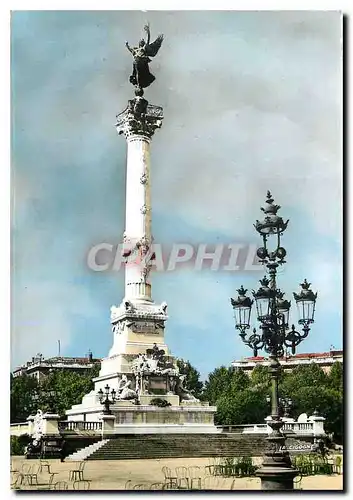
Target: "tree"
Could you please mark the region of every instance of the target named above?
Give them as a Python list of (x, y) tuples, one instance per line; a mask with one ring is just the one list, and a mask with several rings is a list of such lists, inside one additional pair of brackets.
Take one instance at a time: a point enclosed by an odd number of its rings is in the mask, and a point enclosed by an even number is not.
[(11, 373), (10, 378), (10, 396), (11, 400), (10, 405), (10, 418), (12, 423), (19, 422), (24, 422), (29, 415), (34, 413), (38, 410), (39, 389), (39, 385), (36, 378), (26, 375), (25, 374), (14, 378)]
[(302, 413), (312, 414), (315, 410), (326, 419), (324, 426), (327, 433), (333, 433), (336, 440), (341, 440), (343, 433), (343, 382), (342, 367), (336, 366), (333, 372), (328, 375), (316, 364), (312, 363), (309, 365), (297, 366), (291, 373), (285, 374), (283, 381), (280, 387), (280, 394), (291, 397), (293, 403), (292, 412), (292, 416), (296, 418)]
[(339, 391), (343, 391), (343, 364), (337, 361), (332, 365), (330, 372), (328, 376), (328, 384), (331, 388)]
[(204, 388), (204, 396), (211, 404), (215, 404), (217, 400), (223, 395), (229, 393), (232, 378), (234, 370), (234, 367), (228, 367), (222, 366), (217, 368), (211, 373), (209, 374), (208, 379), (205, 383)]
[[(215, 420), (218, 425), (234, 425), (250, 423), (262, 423), (269, 412), (266, 396), (271, 392), (271, 376), (269, 368), (265, 366), (257, 366), (249, 378), (242, 370), (221, 366), (210, 373), (205, 385), (204, 394), (211, 404), (218, 406)], [(335, 363), (328, 376), (315, 362), (308, 365), (300, 365), (291, 372), (282, 372), (280, 376), (279, 397), (291, 397), (293, 404), (290, 416), (296, 418), (302, 413), (313, 414), (316, 409), (326, 420), (324, 424), (326, 432), (334, 434), (334, 440), (341, 441), (343, 434), (343, 371), (341, 363)]]
[(328, 385), (328, 377), (325, 372), (321, 369), (319, 365), (315, 363), (311, 363), (307, 365), (300, 365), (293, 369), (293, 372), (285, 373), (281, 382), (281, 387), (285, 394), (286, 395), (290, 395), (289, 394), (293, 388), (306, 387), (319, 387)]
[(239, 425), (257, 423), (264, 423), (264, 420), (268, 413), (267, 405), (265, 399), (261, 397), (258, 393), (250, 388), (246, 388), (245, 390), (239, 391), (230, 395), (222, 395), (217, 401), (217, 412), (215, 416), (215, 422), (219, 425)]
[(186, 375), (185, 382), (185, 387), (191, 394), (197, 398), (201, 398), (203, 387), (203, 383), (200, 379), (200, 373), (191, 365), (189, 361), (186, 361), (182, 359), (177, 359), (177, 364), (179, 371), (181, 375)]
[(218, 399), (223, 395), (227, 395), (229, 397), (241, 391), (250, 386), (250, 379), (244, 370), (238, 368), (221, 366), (220, 368), (216, 368), (211, 374), (210, 372), (208, 379), (205, 383), (204, 396), (211, 404), (215, 404)]
[(72, 372), (67, 370), (60, 370), (51, 372), (39, 382), (33, 377), (26, 375), (22, 375), (15, 378), (11, 375), (10, 379), (11, 389), (11, 422), (18, 422), (25, 421), (28, 416), (35, 413), (39, 408), (45, 411), (56, 411), (63, 417), (66, 410), (70, 408), (73, 404), (77, 404), (81, 402), (83, 396), (92, 390), (95, 387), (91, 380), (98, 375), (100, 365), (98, 364), (93, 367), (84, 371), (83, 373)]
[(53, 372), (46, 377), (41, 385), (41, 403), (43, 411), (54, 411), (63, 416), (65, 415), (65, 410), (69, 409), (72, 405), (80, 403), (84, 395), (90, 392), (94, 387), (92, 380), (97, 374), (97, 367), (92, 368), (84, 373), (80, 373), (63, 370), (58, 370)]
[(270, 387), (271, 381), (271, 375), (270, 370), (268, 366), (261, 365), (257, 365), (252, 371), (251, 376), (251, 382), (254, 386), (258, 386), (266, 388), (266, 389)]

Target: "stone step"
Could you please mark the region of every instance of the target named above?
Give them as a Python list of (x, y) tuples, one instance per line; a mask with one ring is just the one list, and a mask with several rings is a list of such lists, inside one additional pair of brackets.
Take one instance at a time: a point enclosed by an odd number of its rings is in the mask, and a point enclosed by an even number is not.
[(90, 460), (110, 460), (133, 459), (164, 458), (201, 457), (224, 456), (253, 456), (256, 449), (256, 454), (261, 455), (266, 448), (267, 444), (265, 437), (257, 437), (224, 434), (220, 435), (178, 435), (166, 434), (164, 435), (128, 435), (118, 436), (111, 439), (104, 445), (100, 449), (95, 451), (87, 457)]
[(88, 458), (92, 453), (97, 452), (98, 452), (98, 450), (109, 442), (109, 439), (105, 439), (94, 443), (84, 448), (78, 450), (72, 454), (66, 457), (67, 462), (68, 461), (73, 461), (84, 460)]

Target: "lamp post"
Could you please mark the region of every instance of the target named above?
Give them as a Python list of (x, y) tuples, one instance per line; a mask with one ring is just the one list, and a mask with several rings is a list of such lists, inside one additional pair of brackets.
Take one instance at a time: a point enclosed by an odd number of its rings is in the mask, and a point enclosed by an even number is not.
[(297, 332), (294, 325), (289, 327), (289, 321), (290, 301), (286, 300), (283, 292), (277, 288), (276, 277), (278, 267), (285, 263), (286, 250), (281, 246), (281, 237), (286, 229), (289, 221), (285, 222), (277, 213), (281, 206), (275, 204), (270, 192), (268, 190), (265, 208), (260, 209), (266, 214), (262, 221), (257, 220), (254, 226), (257, 232), (262, 236), (263, 244), (257, 251), (257, 255), (266, 268), (267, 274), (260, 282), (260, 288), (252, 293), (256, 304), (257, 318), (260, 324), (260, 332), (254, 328), (249, 335), (251, 308), (254, 301), (246, 295), (247, 291), (241, 285), (236, 299), (231, 298), (231, 303), (234, 311), (235, 325), (243, 342), (253, 350), (254, 356), (257, 356), (258, 350), (263, 349), (269, 354), (272, 386), (271, 393), (271, 419), (268, 423), (273, 432), (268, 436), (269, 448), (266, 452), (262, 466), (257, 473), (261, 480), (261, 489), (266, 490), (286, 490), (293, 489), (293, 479), (298, 472), (292, 468), (288, 451), (285, 446), (285, 437), (280, 431), (283, 425), (280, 410), (278, 387), (280, 368), (279, 358), (283, 357), (285, 348), (290, 346), (292, 354), (295, 354), (296, 346), (308, 336), (310, 329), (309, 325), (314, 322), (315, 305), (317, 296), (310, 288), (310, 284), (304, 279), (299, 293), (293, 293), (299, 312), (299, 323), (302, 327), (302, 332)]
[(116, 399), (116, 392), (113, 388), (110, 392), (110, 388), (108, 384), (107, 384), (104, 389), (104, 393), (101, 388), (97, 393), (99, 397), (100, 404), (104, 405), (103, 415), (111, 415), (112, 413), (110, 409), (110, 406), (115, 403)]
[[(278, 399), (279, 405), (279, 410), (280, 416), (287, 418), (289, 417), (289, 413), (292, 407), (292, 400), (289, 398), (283, 398), (279, 397)], [(267, 403), (271, 403), (271, 397), (269, 394), (266, 398)]]

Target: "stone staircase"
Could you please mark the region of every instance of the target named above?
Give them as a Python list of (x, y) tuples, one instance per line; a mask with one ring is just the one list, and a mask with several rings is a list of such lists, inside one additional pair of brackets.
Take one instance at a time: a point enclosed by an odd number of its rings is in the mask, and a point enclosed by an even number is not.
[(208, 434), (194, 434), (190, 435), (170, 434), (158, 435), (154, 434), (150, 435), (122, 435), (106, 440), (106, 443), (91, 453), (87, 457), (88, 460), (113, 460), (136, 459), (171, 458), (203, 457), (250, 456), (258, 456), (262, 455), (266, 448), (267, 444), (265, 436), (248, 436), (231, 433), (225, 434), (212, 435)]
[(105, 445), (109, 442), (109, 439), (105, 439), (94, 443), (79, 450), (66, 457), (65, 461), (73, 461), (86, 460), (92, 453), (96, 452)]

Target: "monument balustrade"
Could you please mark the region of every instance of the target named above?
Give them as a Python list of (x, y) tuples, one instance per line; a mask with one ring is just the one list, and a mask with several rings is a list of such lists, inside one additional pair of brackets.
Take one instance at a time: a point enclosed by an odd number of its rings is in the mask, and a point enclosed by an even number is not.
[(25, 434), (29, 434), (29, 423), (27, 422), (23, 422), (19, 423), (14, 423), (10, 424), (10, 435), (17, 436), (23, 435)]
[(58, 423), (58, 427), (61, 432), (70, 431), (100, 431), (102, 428), (102, 422), (94, 421), (91, 422), (87, 421), (62, 421)]
[(313, 434), (314, 432), (314, 423), (312, 422), (290, 422), (284, 424), (283, 429), (285, 431), (289, 431), (293, 432), (297, 434)]

